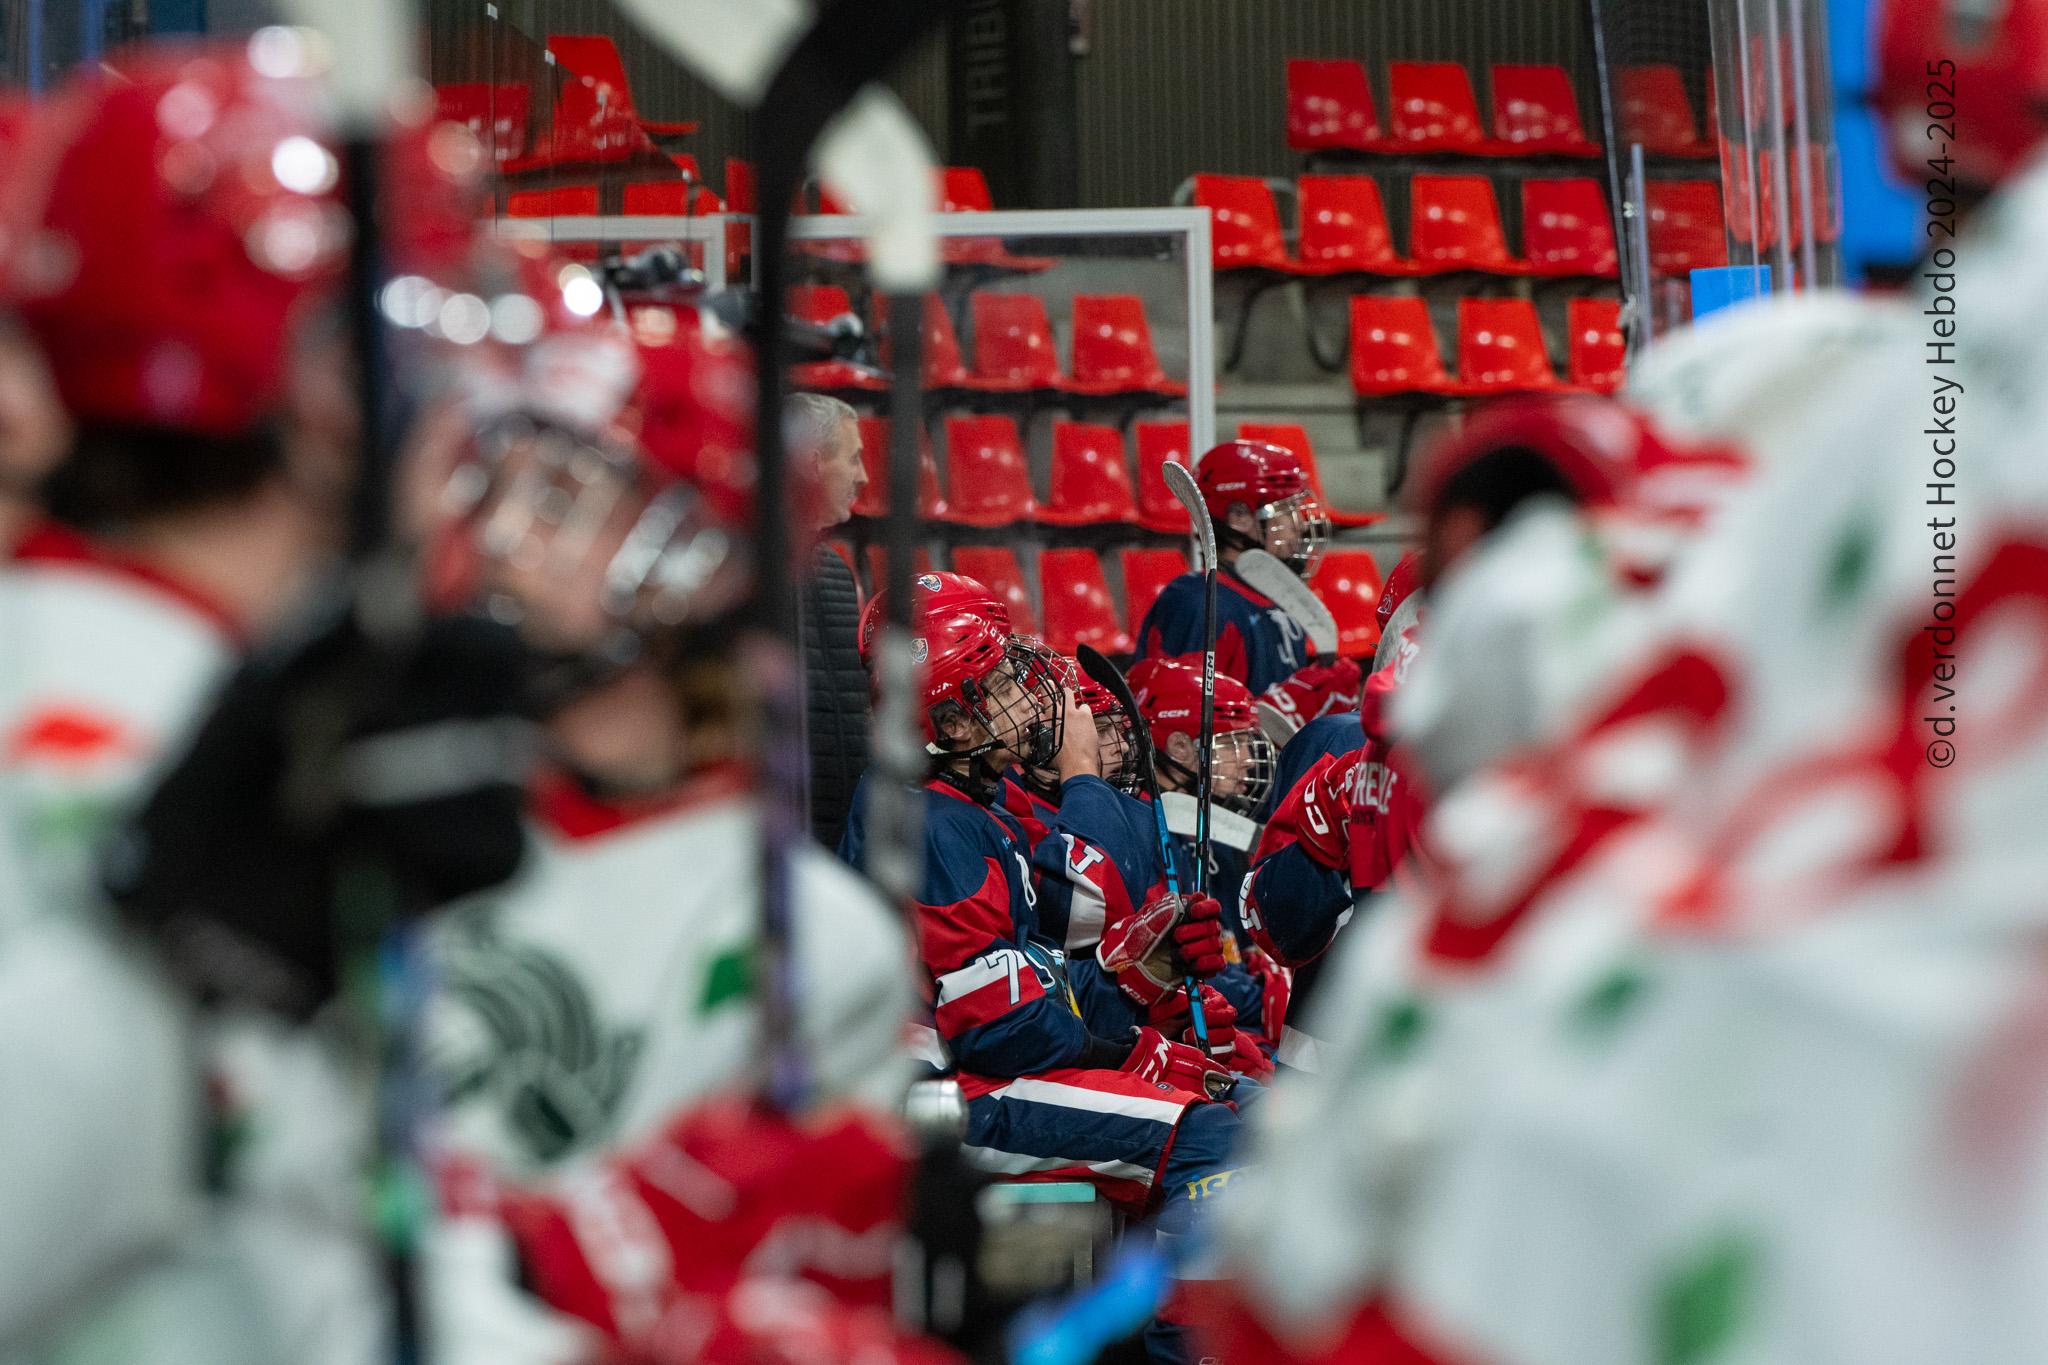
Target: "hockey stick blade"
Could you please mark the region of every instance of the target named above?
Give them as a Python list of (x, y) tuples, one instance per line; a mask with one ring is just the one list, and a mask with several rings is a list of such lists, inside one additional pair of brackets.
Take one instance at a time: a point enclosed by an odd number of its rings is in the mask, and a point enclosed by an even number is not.
[(1191, 472), (1178, 461), (1164, 461), (1162, 471), (1167, 488), (1189, 513), (1194, 539), (1194, 547), (1198, 561), (1194, 566), (1197, 572), (1213, 572), (1217, 567), (1217, 545), (1212, 520)]
[(1334, 656), (1338, 645), (1338, 629), (1332, 612), (1307, 583), (1273, 555), (1261, 549), (1249, 549), (1240, 553), (1233, 566), (1238, 577), (1275, 603), (1303, 629), (1316, 655), (1323, 658)]

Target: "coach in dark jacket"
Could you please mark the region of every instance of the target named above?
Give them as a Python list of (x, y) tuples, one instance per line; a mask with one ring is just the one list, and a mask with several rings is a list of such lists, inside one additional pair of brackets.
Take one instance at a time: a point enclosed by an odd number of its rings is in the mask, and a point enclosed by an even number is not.
[[(851, 568), (835, 549), (821, 544), (799, 602), (805, 652), (810, 814), (813, 835), (829, 849), (837, 846), (858, 779), (867, 762), (869, 690), (867, 677), (858, 653), (859, 592)], [(786, 440), (793, 461), (813, 460), (822, 494), (822, 531), (846, 521), (865, 484), (856, 414), (845, 402), (821, 394), (792, 394), (784, 407)]]

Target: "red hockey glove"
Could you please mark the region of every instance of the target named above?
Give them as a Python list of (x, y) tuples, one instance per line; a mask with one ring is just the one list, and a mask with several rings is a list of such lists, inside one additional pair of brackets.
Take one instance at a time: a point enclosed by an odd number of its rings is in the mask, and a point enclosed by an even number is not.
[[(1209, 1036), (1208, 1052), (1218, 1063), (1227, 1063), (1233, 1051), (1231, 1040), (1236, 1031), (1236, 1013), (1229, 1001), (1213, 987), (1204, 984), (1201, 989), (1203, 1013)], [(1188, 994), (1184, 987), (1164, 995), (1146, 1014), (1146, 1024), (1168, 1037), (1197, 1047), (1188, 1005)]]
[(1354, 771), (1364, 755), (1360, 750), (1348, 754), (1327, 756), (1316, 763), (1297, 789), (1298, 805), (1291, 825), (1308, 856), (1328, 869), (1347, 870), (1350, 849), (1348, 832)]
[(1222, 971), (1226, 961), (1220, 901), (1212, 897), (1197, 897), (1188, 901), (1179, 922), (1172, 931), (1176, 955), (1188, 972), (1200, 978), (1206, 978)]
[(1180, 900), (1165, 892), (1148, 903), (1141, 911), (1124, 917), (1105, 927), (1096, 951), (1099, 962), (1129, 1001), (1148, 1011), (1181, 986), (1169, 960), (1172, 929), (1183, 911)]
[(1319, 717), (1358, 708), (1364, 675), (1357, 661), (1350, 658), (1339, 658), (1327, 664), (1311, 663), (1298, 670), (1288, 678), (1270, 686), (1259, 699), (1277, 710), (1298, 728)]
[(1138, 1028), (1135, 1033), (1132, 1051), (1120, 1069), (1150, 1082), (1212, 1099), (1222, 1099), (1235, 1083), (1231, 1073), (1197, 1048), (1171, 1041), (1154, 1028)]
[(1283, 1033), (1291, 999), (1292, 972), (1281, 965), (1261, 948), (1254, 947), (1246, 954), (1246, 968), (1261, 984), (1261, 1015), (1259, 1032), (1268, 1044), (1277, 1047)]

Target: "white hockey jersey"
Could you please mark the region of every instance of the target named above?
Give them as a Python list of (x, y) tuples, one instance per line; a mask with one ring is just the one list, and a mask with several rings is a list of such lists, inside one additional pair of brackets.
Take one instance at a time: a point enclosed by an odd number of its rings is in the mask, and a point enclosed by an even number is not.
[[(507, 1177), (536, 1174), (646, 1137), (694, 1101), (758, 1081), (758, 817), (733, 772), (703, 775), (659, 814), (624, 822), (559, 783), (542, 791), (527, 866), (513, 882), (448, 912), (431, 934), (436, 990), (425, 1021), (428, 1066), (448, 1097), (444, 1116), (449, 1144)], [(915, 1004), (909, 943), (903, 927), (868, 884), (824, 851), (805, 843), (794, 873), (798, 1035), (815, 1092), (822, 1101), (849, 1099), (895, 1113), (905, 1082), (903, 1035)]]

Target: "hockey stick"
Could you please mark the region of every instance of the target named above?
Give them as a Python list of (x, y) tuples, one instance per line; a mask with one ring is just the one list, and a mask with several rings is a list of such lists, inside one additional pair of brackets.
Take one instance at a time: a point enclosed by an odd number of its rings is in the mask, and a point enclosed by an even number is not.
[[(1127, 680), (1113, 662), (1086, 643), (1076, 645), (1075, 658), (1083, 674), (1105, 689), (1130, 718), (1137, 770), (1152, 807), (1169, 893), (1179, 900), (1181, 892), (1174, 854), (1173, 837), (1168, 825), (1156, 771), (1153, 744)], [(1207, 1023), (1200, 997), (1200, 982), (1190, 973), (1185, 974), (1184, 981), (1190, 1005), (1192, 1026), (1199, 1044), (1207, 1051), (1208, 1037)]]
[(1326, 661), (1336, 654), (1339, 640), (1338, 627), (1329, 608), (1303, 579), (1267, 551), (1255, 548), (1241, 551), (1232, 569), (1240, 579), (1280, 606), (1292, 620), (1302, 628), (1319, 661)]
[(1191, 472), (1177, 461), (1164, 461), (1163, 474), (1168, 488), (1189, 512), (1198, 567), (1204, 576), (1202, 713), (1200, 722), (1198, 764), (1197, 863), (1196, 875), (1199, 894), (1209, 893), (1210, 803), (1212, 799), (1217, 575), (1218, 554), (1213, 522)]

